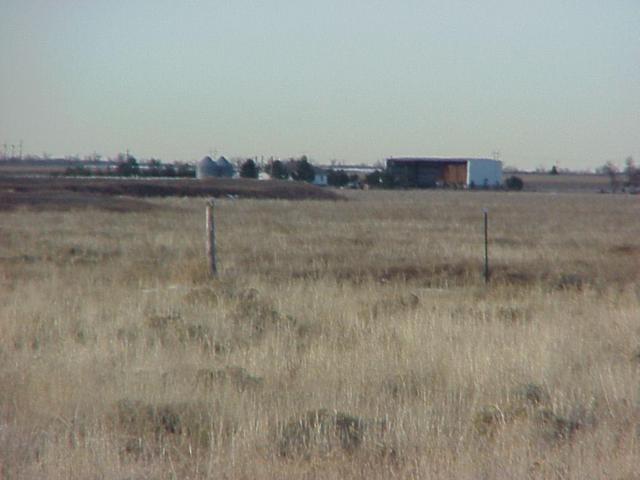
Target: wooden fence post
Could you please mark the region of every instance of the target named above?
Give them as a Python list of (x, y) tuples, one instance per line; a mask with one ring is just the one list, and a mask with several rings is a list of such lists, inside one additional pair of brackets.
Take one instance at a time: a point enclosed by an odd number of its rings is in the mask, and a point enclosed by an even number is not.
[(484, 276), (485, 284), (489, 282), (489, 268), (488, 245), (488, 209), (484, 207), (483, 211), (484, 215)]
[(215, 232), (214, 209), (214, 202), (212, 198), (207, 202), (206, 209), (206, 219), (205, 223), (206, 229), (206, 250), (210, 273), (212, 277), (217, 277), (216, 255)]

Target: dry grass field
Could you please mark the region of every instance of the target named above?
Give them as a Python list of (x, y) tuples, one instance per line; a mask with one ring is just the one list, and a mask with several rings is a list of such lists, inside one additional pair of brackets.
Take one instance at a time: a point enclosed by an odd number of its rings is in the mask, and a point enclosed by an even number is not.
[[(550, 192), (590, 193), (607, 192), (611, 192), (611, 185), (609, 177), (604, 174), (574, 173), (563, 173), (556, 175), (551, 175), (547, 173), (525, 173), (520, 172), (513, 174), (523, 179), (525, 191)], [(624, 176), (620, 176), (619, 181), (624, 181)], [(505, 178), (511, 175), (510, 173), (505, 173)]]
[[(220, 200), (216, 205), (220, 277), (209, 280), (204, 255), (204, 199), (146, 199), (153, 208), (111, 211), (98, 204), (84, 207), (23, 206), (0, 212), (0, 479), (295, 479), (303, 478), (610, 479), (640, 479), (640, 199), (632, 196), (438, 191), (408, 192), (345, 192), (350, 201)], [(490, 209), (492, 280), (487, 287), (482, 280), (482, 206)]]

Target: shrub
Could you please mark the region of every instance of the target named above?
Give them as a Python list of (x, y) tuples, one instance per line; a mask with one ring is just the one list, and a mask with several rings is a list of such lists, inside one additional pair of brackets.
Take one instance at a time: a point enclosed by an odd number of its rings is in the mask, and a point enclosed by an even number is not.
[(542, 386), (532, 383), (525, 384), (521, 384), (512, 390), (512, 395), (517, 399), (529, 405), (540, 405), (548, 403), (550, 400), (550, 396)]
[(298, 454), (307, 454), (314, 449), (325, 450), (325, 454), (337, 448), (347, 451), (352, 451), (358, 448), (362, 443), (368, 422), (359, 417), (339, 412), (330, 412), (326, 409), (312, 410), (301, 417), (294, 418), (281, 427), (278, 443), (279, 451), (281, 456), (294, 456)]
[(162, 171), (161, 175), (165, 177), (175, 177), (176, 175), (176, 170), (173, 164), (167, 164), (162, 167)]
[(516, 191), (520, 191), (524, 188), (524, 183), (522, 179), (516, 176), (511, 176), (505, 180), (505, 185), (508, 190)]
[[(150, 403), (126, 398), (116, 403), (113, 415), (113, 427), (127, 434), (125, 438), (136, 439), (138, 444), (147, 444), (158, 443), (163, 446), (172, 441), (174, 447), (182, 446), (187, 448), (208, 447), (213, 440), (232, 435), (235, 429), (234, 421), (217, 413), (211, 406), (205, 403), (190, 402)], [(126, 452), (131, 449), (125, 447)]]
[(86, 167), (82, 165), (78, 165), (80, 166), (75, 166), (67, 167), (64, 172), (64, 175), (69, 176), (89, 176), (91, 175), (91, 171)]
[(180, 163), (182, 164), (179, 164), (177, 169), (176, 174), (177, 177), (188, 178), (195, 178), (196, 176), (195, 167), (196, 166), (185, 163)]
[(262, 387), (263, 383), (263, 378), (252, 375), (242, 367), (234, 366), (228, 366), (223, 369), (201, 369), (197, 371), (196, 378), (196, 385), (201, 385), (211, 387), (220, 387), (226, 384), (233, 386), (238, 392), (251, 391), (255, 391)]
[(345, 186), (349, 183), (350, 179), (346, 172), (343, 170), (334, 170), (332, 169), (328, 171), (327, 182), (330, 186), (341, 187)]

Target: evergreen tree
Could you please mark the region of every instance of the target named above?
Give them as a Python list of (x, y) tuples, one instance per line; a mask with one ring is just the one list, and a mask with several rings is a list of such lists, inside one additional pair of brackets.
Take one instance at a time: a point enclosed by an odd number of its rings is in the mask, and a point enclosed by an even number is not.
[(305, 181), (311, 183), (315, 178), (315, 172), (314, 168), (308, 160), (306, 156), (302, 156), (301, 159), (296, 162), (295, 168), (292, 174), (292, 179), (299, 181)]
[(240, 170), (240, 177), (245, 178), (250, 178), (254, 179), (258, 178), (258, 168), (255, 162), (251, 159), (247, 159), (246, 161), (242, 163)]
[(289, 173), (286, 167), (283, 162), (279, 160), (275, 160), (269, 164), (267, 168), (267, 172), (272, 178), (285, 180), (289, 178)]
[(344, 170), (336, 170), (330, 169), (327, 176), (327, 181), (328, 185), (336, 187), (343, 187), (349, 183), (349, 177)]
[(134, 156), (128, 155), (125, 160), (123, 155), (119, 160), (116, 169), (116, 174), (119, 176), (123, 176), (125, 177), (139, 175), (140, 171), (139, 166), (137, 161)]
[(375, 170), (375, 171), (370, 173), (366, 175), (365, 179), (365, 183), (370, 187), (374, 188), (376, 187), (380, 187), (382, 183), (382, 179), (381, 174), (379, 170)]

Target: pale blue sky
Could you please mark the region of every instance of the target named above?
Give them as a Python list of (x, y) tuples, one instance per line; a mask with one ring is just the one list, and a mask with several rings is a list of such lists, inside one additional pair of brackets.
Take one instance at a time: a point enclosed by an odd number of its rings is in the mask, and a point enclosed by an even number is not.
[(489, 156), (498, 149), (505, 164), (523, 167), (552, 166), (589, 169), (610, 160), (622, 163), (629, 154), (640, 160), (640, 0), (489, 0), (485, 1), (281, 0), (266, 1), (73, 0), (0, 0), (0, 144), (24, 142), (24, 152), (113, 156), (129, 148), (138, 158), (194, 160), (214, 149), (229, 156), (308, 156), (322, 163), (332, 160), (371, 163), (389, 156), (416, 155), (451, 156)]

